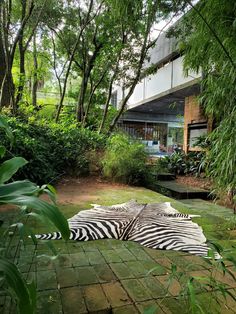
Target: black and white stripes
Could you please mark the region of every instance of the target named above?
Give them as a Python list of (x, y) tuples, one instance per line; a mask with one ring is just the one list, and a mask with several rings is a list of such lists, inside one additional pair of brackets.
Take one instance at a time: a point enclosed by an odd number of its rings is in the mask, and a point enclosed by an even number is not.
[[(77, 214), (68, 220), (69, 226), (71, 231), (70, 240), (85, 241), (109, 238), (121, 240), (135, 241), (144, 246), (155, 249), (159, 249), (183, 251), (198, 255), (208, 257), (209, 248), (206, 244), (206, 239), (202, 232), (202, 228), (191, 220), (193, 216), (180, 213), (171, 206), (170, 203), (162, 203), (143, 205), (131, 200), (130, 202), (118, 205), (108, 206), (93, 205), (93, 209), (81, 211)], [(36, 237), (40, 239), (62, 239), (59, 231), (54, 233), (37, 235)]]

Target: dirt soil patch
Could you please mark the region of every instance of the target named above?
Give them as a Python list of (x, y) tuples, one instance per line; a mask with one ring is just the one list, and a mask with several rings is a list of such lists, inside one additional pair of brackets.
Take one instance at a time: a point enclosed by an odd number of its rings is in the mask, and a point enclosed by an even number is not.
[(176, 181), (178, 183), (179, 183), (193, 187), (199, 188), (207, 190), (212, 190), (212, 183), (209, 179), (205, 178), (203, 178), (192, 176), (177, 176)]
[(65, 178), (56, 186), (58, 202), (62, 204), (65, 203), (74, 203), (74, 204), (87, 201), (96, 200), (97, 198), (96, 194), (97, 190), (112, 190), (117, 189), (115, 190), (123, 189), (127, 185), (122, 184), (107, 182), (98, 177), (90, 177), (72, 178), (68, 177), (70, 178)]

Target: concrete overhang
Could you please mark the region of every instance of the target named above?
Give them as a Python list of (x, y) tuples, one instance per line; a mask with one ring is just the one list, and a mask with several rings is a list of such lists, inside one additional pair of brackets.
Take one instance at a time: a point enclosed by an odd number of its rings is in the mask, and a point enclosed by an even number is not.
[(143, 100), (131, 107), (126, 112), (152, 113), (153, 114), (167, 114), (176, 115), (184, 113), (184, 103), (185, 97), (192, 95), (199, 95), (200, 91), (199, 79), (195, 79), (191, 81), (168, 90), (159, 94)]

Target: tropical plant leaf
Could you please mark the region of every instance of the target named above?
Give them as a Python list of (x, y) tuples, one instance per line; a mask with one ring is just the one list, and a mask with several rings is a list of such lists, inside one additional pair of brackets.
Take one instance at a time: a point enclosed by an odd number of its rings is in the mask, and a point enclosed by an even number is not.
[(6, 120), (1, 116), (0, 117), (0, 128), (3, 128), (5, 131), (10, 141), (13, 142), (14, 136), (13, 138), (13, 134)]
[(216, 252), (217, 250), (217, 253), (221, 254), (223, 250), (223, 247), (218, 243), (212, 241), (208, 241), (213, 247), (215, 250)]
[(56, 190), (52, 185), (48, 184), (47, 183), (47, 188), (54, 194), (58, 193), (57, 192)]
[(2, 163), (2, 164), (0, 167), (0, 184), (2, 184), (10, 179), (18, 170), (20, 168), (26, 164), (27, 164), (27, 162), (24, 158), (20, 157), (15, 157), (13, 158)]
[(13, 204), (19, 206), (26, 206), (35, 210), (36, 210), (36, 214), (43, 217), (47, 219), (61, 232), (62, 236), (65, 240), (69, 240), (70, 232), (67, 220), (64, 216), (55, 205), (51, 204), (48, 203), (34, 196), (29, 196), (25, 195), (21, 196), (9, 195), (11, 196), (2, 196), (0, 199), (0, 204)]
[(194, 289), (193, 282), (194, 278), (190, 278), (187, 283), (187, 288), (189, 293), (190, 299), (190, 303), (192, 311), (190, 312), (195, 313), (196, 313), (197, 304), (195, 291)]
[(46, 193), (53, 202), (54, 203), (56, 203), (56, 190), (49, 184), (47, 185), (45, 185), (41, 186), (40, 191), (39, 189), (40, 193)]
[(24, 241), (26, 237), (30, 236), (30, 237), (35, 245), (37, 244), (37, 239), (34, 234), (32, 229), (28, 226), (25, 224), (21, 222), (18, 222), (13, 224), (3, 233), (6, 234), (8, 233), (10, 228), (13, 228), (13, 230), (16, 230), (17, 228), (20, 238), (23, 240), (22, 243), (25, 247), (25, 243)]
[(29, 283), (27, 283), (28, 293), (29, 291), (29, 293), (32, 306), (33, 310), (33, 313), (35, 313), (36, 306), (37, 302), (37, 289), (36, 285), (34, 281), (33, 281)]
[(33, 314), (34, 312), (36, 301), (36, 289), (34, 285), (32, 284), (28, 285), (21, 275), (15, 264), (6, 259), (1, 257), (0, 260), (0, 272), (3, 276), (5, 280), (5, 282), (11, 293), (12, 297), (16, 298), (18, 302), (17, 302), (20, 314)]
[(46, 241), (46, 244), (48, 247), (52, 252), (55, 256), (58, 256), (59, 253), (55, 246), (54, 246), (52, 241)]
[(17, 181), (0, 186), (0, 199), (1, 201), (1, 197), (5, 196), (4, 197), (12, 195), (16, 196), (25, 195), (35, 195), (38, 191), (39, 189), (37, 185), (27, 180), (24, 181)]
[(4, 146), (0, 146), (0, 158), (2, 158), (5, 154), (6, 150)]

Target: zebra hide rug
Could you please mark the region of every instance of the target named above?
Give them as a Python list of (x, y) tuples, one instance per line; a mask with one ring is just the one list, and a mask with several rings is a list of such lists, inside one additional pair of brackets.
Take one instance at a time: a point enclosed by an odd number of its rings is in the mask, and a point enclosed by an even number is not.
[[(70, 236), (70, 240), (83, 241), (95, 240), (108, 238), (126, 241), (134, 241), (148, 248), (159, 249), (182, 251), (200, 256), (207, 257), (210, 248), (207, 246), (205, 237), (200, 226), (196, 223), (192, 222), (191, 218), (198, 215), (189, 215), (180, 213), (167, 202), (163, 203), (149, 204), (140, 204), (133, 200), (126, 203), (109, 206), (103, 206), (92, 204), (93, 209), (80, 211), (80, 212), (68, 220), (69, 226), (71, 232)], [(58, 231), (53, 233), (36, 235), (36, 238), (48, 240), (52, 240), (61, 239), (61, 235)], [(221, 258), (216, 253), (214, 258)]]

